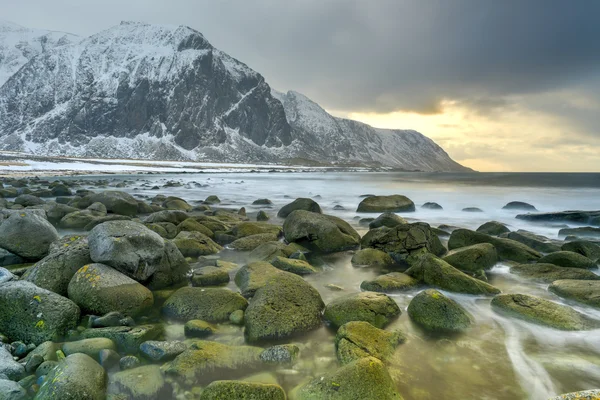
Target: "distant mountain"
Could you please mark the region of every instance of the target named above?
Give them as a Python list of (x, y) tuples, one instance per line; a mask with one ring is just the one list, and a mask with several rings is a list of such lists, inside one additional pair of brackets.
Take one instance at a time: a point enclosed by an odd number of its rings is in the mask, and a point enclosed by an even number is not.
[(12, 75), (0, 87), (0, 149), (22, 151), (43, 155), (63, 155), (96, 157), (235, 162), (292, 162), (376, 165), (412, 170), (437, 171), (461, 171), (466, 169), (455, 162), (434, 142), (415, 131), (382, 130), (354, 121), (335, 118), (309, 99), (295, 92), (284, 94), (272, 91), (261, 75), (213, 46), (198, 32), (190, 28), (127, 22), (79, 41), (75, 37), (50, 33), (38, 36), (8, 26), (5, 37), (14, 38), (18, 33), (29, 40), (0, 39), (0, 48), (35, 49), (21, 52), (21, 58), (12, 56), (9, 64), (0, 58), (0, 69)]

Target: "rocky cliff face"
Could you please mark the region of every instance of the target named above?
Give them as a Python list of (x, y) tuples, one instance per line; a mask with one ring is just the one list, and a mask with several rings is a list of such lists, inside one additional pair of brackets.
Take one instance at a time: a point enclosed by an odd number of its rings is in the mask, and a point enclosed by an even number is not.
[(187, 27), (152, 25), (140, 23), (123, 23), (117, 26), (79, 41), (51, 34), (53, 42), (20, 59), (22, 65), (14, 72), (0, 59), (0, 67), (12, 74), (0, 87), (0, 149), (47, 155), (239, 162), (280, 162), (298, 158), (322, 162), (375, 164), (414, 170), (463, 170), (439, 146), (417, 132), (380, 130), (361, 123), (332, 117), (315, 103), (295, 92), (284, 94), (273, 92), (260, 74), (211, 45), (199, 32)]

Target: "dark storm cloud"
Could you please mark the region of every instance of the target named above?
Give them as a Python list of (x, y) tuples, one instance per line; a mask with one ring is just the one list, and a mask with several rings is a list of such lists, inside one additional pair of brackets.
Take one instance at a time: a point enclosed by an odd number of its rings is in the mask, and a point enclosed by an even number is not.
[(505, 106), (505, 96), (539, 93), (576, 85), (585, 87), (586, 81), (600, 76), (600, 0), (415, 0), (411, 1), (389, 0), (364, 1), (320, 0), (289, 1), (273, 0), (170, 0), (91, 1), (71, 0), (0, 0), (1, 17), (29, 26), (90, 34), (126, 19), (188, 25), (202, 32), (215, 45), (264, 74), (271, 85), (280, 90), (295, 89), (310, 96), (327, 108), (348, 111), (378, 111), (410, 110), (425, 113), (439, 113), (442, 100), (455, 100), (475, 109), (485, 110)]

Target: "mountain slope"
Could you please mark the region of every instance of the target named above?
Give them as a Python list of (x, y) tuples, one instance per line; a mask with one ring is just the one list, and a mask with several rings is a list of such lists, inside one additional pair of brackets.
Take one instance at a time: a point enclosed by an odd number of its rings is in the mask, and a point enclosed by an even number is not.
[(417, 132), (380, 130), (361, 123), (332, 117), (315, 103), (295, 92), (284, 94), (273, 92), (260, 74), (214, 47), (198, 32), (188, 27), (167, 26), (138, 23), (124, 23), (72, 44), (46, 48), (33, 56), (0, 87), (0, 149), (30, 152), (41, 155), (64, 155), (93, 157), (236, 162), (280, 162), (301, 159), (323, 162), (381, 165), (411, 170), (454, 171), (465, 170), (433, 142)]

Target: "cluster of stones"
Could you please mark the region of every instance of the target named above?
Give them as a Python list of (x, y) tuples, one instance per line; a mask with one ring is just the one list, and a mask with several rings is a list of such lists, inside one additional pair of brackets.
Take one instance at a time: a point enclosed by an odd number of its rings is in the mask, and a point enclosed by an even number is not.
[[(81, 189), (77, 180), (55, 181), (8, 179), (0, 193), (0, 399), (139, 399), (186, 398), (215, 399), (402, 399), (387, 367), (398, 346), (407, 340), (405, 333), (387, 328), (402, 312), (389, 293), (416, 292), (408, 307), (408, 317), (426, 333), (462, 333), (473, 325), (473, 318), (450, 293), (490, 296), (492, 308), (501, 314), (558, 329), (579, 330), (598, 328), (599, 322), (556, 302), (524, 294), (504, 294), (487, 282), (486, 273), (500, 260), (512, 263), (511, 273), (550, 284), (549, 290), (559, 296), (600, 308), (600, 277), (592, 272), (600, 257), (600, 245), (591, 240), (554, 241), (523, 231), (512, 232), (499, 222), (486, 223), (476, 231), (447, 227), (434, 228), (423, 222), (409, 223), (395, 213), (415, 211), (415, 204), (404, 196), (365, 196), (356, 212), (381, 214), (367, 221), (370, 230), (362, 236), (346, 221), (324, 213), (313, 199), (299, 198), (269, 216), (272, 201), (258, 198), (250, 207), (255, 211), (252, 221), (244, 209), (227, 209), (215, 195), (192, 204), (181, 198), (158, 195), (145, 201), (96, 181), (101, 190)], [(336, 330), (334, 342), (339, 366), (326, 374), (284, 389), (272, 374), (248, 377), (248, 373), (279, 367), (293, 368), (299, 359), (302, 346), (293, 343), (294, 338), (326, 325)], [(361, 292), (348, 292), (325, 304), (318, 290), (302, 277), (320, 273), (320, 268), (308, 262), (323, 254), (352, 251), (352, 264), (357, 267), (375, 267), (387, 272), (361, 284)], [(211, 340), (233, 327), (243, 327), (244, 343)], [(223, 251), (246, 252), (249, 262), (241, 267), (218, 257)], [(173, 326), (182, 326), (185, 340), (170, 340)], [(436, 203), (425, 203), (426, 209), (442, 209)], [(56, 228), (78, 233), (60, 236)], [(275, 217), (282, 225), (268, 222)]]

